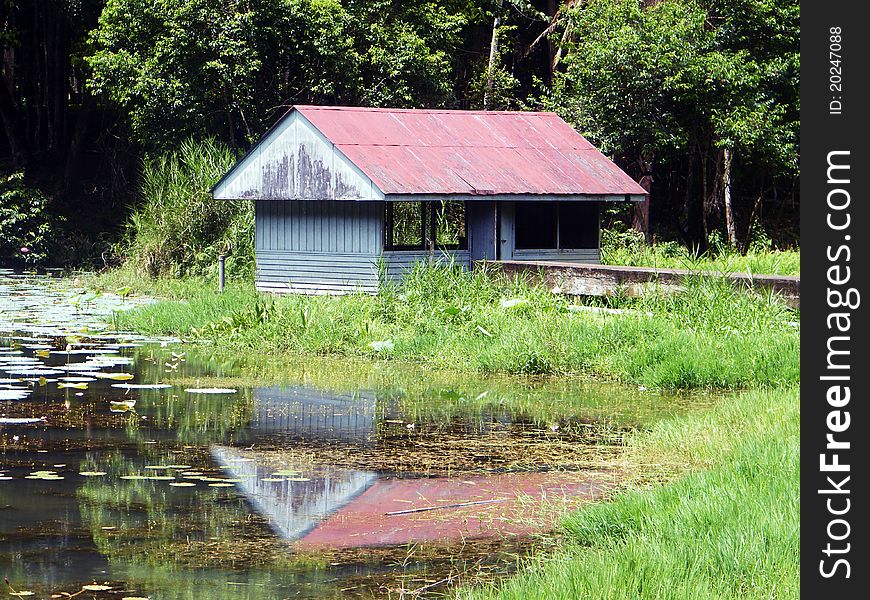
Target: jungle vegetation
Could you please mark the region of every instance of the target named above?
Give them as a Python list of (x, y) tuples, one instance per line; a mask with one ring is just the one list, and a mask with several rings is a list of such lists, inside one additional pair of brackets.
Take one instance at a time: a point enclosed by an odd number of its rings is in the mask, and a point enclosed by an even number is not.
[[(119, 262), (144, 245), (130, 239), (153, 213), (154, 174), (195, 155), (236, 158), (294, 103), (473, 109), (553, 110), (560, 114), (651, 191), (648, 226), (634, 218), (648, 241), (674, 241), (693, 251), (705, 251), (711, 238), (745, 253), (759, 236), (774, 248), (793, 247), (798, 237), (799, 3), (793, 0), (447, 0), (413, 3), (384, 0), (226, 0), (1, 0), (0, 41), (3, 47), (0, 93), (0, 260), (103, 266)], [(202, 231), (205, 257), (228, 240), (223, 232)], [(612, 215), (613, 227), (631, 227), (632, 215), (624, 210)], [(237, 227), (239, 207), (217, 219), (230, 228)], [(151, 265), (154, 272), (185, 272), (170, 262)], [(189, 192), (202, 200), (202, 180)]]

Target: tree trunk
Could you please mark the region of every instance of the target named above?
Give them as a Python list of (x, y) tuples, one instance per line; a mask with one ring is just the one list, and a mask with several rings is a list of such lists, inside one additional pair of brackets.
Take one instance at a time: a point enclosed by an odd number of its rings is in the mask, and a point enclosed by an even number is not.
[(483, 107), (486, 111), (490, 108), (492, 91), (494, 81), (493, 74), (498, 58), (498, 30), (500, 26), (500, 16), (503, 0), (499, 0), (494, 17), (488, 65), (487, 70), (487, 76), (483, 99)]
[(701, 231), (701, 238), (700, 242), (702, 250), (706, 248), (708, 237), (708, 223), (707, 219), (708, 213), (708, 157), (706, 153), (700, 153), (701, 169), (701, 179), (702, 189), (700, 205)]
[(732, 150), (726, 147), (724, 150), (724, 161), (722, 177), (722, 183), (725, 215), (727, 235), (729, 244), (733, 247), (737, 247), (737, 238), (732, 205), (731, 182)]
[(748, 251), (751, 243), (755, 219), (763, 199), (763, 190), (756, 199), (751, 210), (749, 217), (745, 239), (741, 250), (741, 254), (745, 255)]
[(638, 183), (646, 192), (644, 200), (633, 204), (632, 227), (643, 234), (645, 241), (649, 243), (650, 237), (650, 229), (649, 218), (651, 185), (653, 181), (650, 165), (641, 159), (639, 163), (641, 167), (641, 177)]
[[(556, 54), (556, 45), (549, 34), (547, 37), (548, 63), (548, 82), (552, 83), (555, 74), (554, 67), (555, 69), (554, 62)], [(558, 3), (554, 0), (548, 0), (547, 5), (547, 15), (550, 16), (552, 21), (555, 22), (558, 14)]]

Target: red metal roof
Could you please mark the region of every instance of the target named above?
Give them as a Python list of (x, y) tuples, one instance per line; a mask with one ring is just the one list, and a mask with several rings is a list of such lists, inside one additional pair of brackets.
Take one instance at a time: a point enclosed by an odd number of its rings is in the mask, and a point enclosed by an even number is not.
[(647, 192), (554, 113), (401, 109), (315, 106), (294, 106), (386, 194), (473, 194), (597, 195), (640, 196)]

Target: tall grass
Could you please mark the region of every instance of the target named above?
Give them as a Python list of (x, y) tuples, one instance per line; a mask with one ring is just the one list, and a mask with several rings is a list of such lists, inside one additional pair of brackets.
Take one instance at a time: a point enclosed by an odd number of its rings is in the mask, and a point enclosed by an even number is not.
[(228, 148), (209, 138), (202, 140), (190, 139), (182, 143), (178, 150), (146, 159), (143, 164), (141, 179), (141, 201), (129, 219), (118, 253), (124, 256), (128, 267), (152, 277), (165, 276), (201, 275), (215, 270), (219, 253), (227, 254), (227, 272), (243, 277), (252, 275), (254, 262), (253, 207), (251, 202), (213, 201), (209, 193), (210, 189), (235, 162), (235, 157)]
[(601, 260), (603, 264), (614, 265), (685, 269), (692, 271), (710, 271), (718, 273), (746, 273), (796, 276), (800, 274), (800, 251), (792, 249), (776, 249), (764, 238), (755, 240), (743, 255), (714, 237), (705, 252), (698, 253), (676, 242), (668, 241), (650, 245), (645, 243), (642, 235), (633, 231), (622, 232), (602, 230)]
[(121, 315), (121, 325), (148, 333), (177, 335), (190, 339), (210, 339), (224, 348), (256, 353), (354, 356), (418, 362), (438, 369), (531, 375), (588, 373), (657, 388), (733, 388), (790, 384), (799, 380), (799, 333), (793, 321), (796, 314), (770, 295), (756, 296), (736, 291), (724, 279), (688, 279), (685, 290), (672, 297), (652, 297), (628, 304), (623, 314), (591, 312), (539, 286), (531, 287), (518, 281), (498, 280), (483, 272), (468, 273), (455, 268), (417, 266), (399, 286), (388, 286), (378, 295), (272, 297), (257, 294), (249, 284), (240, 285), (219, 296), (211, 287), (189, 288), (183, 300), (159, 302)]
[(696, 599), (749, 598), (796, 598), (799, 594), (799, 396), (797, 388), (748, 392), (724, 402), (709, 412), (661, 422), (650, 432), (636, 433), (629, 457), (630, 463), (666, 465), (672, 472), (680, 472), (679, 467), (706, 467), (664, 486), (625, 492), (609, 502), (587, 507), (563, 520), (567, 543), (555, 556), (535, 558), (520, 574), (498, 587), (460, 589), (455, 595), (462, 599), (589, 598), (604, 599), (651, 598)]

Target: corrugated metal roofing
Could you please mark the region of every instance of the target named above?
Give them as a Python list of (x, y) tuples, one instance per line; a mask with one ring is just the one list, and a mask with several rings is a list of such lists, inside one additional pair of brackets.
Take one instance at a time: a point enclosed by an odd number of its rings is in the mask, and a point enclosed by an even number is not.
[(598, 195), (639, 196), (646, 193), (642, 188), (554, 113), (439, 110), (309, 106), (294, 106), (307, 119), (387, 195), (436, 194), (470, 194)]

